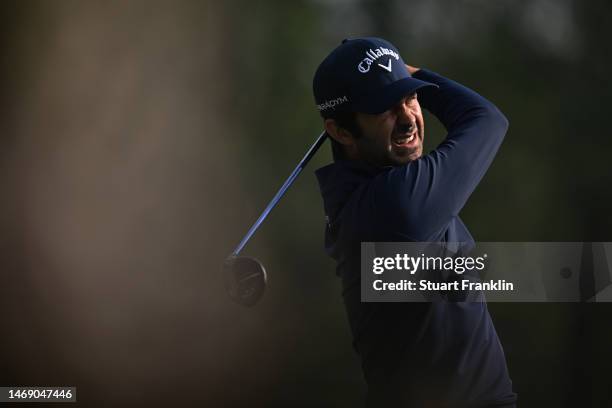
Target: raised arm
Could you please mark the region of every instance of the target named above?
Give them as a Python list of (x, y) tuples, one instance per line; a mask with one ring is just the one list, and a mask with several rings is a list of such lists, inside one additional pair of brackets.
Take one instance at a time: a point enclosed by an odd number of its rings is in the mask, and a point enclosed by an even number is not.
[(457, 216), (489, 167), (503, 139), (508, 127), (508, 121), (493, 104), (475, 92), (453, 81), (427, 70), (409, 67), (414, 77), (437, 84), (440, 89), (428, 89), (419, 94), (420, 105), (438, 118), (448, 131), (447, 137), (436, 149), (427, 155), (406, 165), (391, 168), (376, 177), (368, 188), (376, 219), (376, 229), (386, 232), (393, 232), (407, 239), (424, 241), (431, 238), (447, 225), (451, 218)]

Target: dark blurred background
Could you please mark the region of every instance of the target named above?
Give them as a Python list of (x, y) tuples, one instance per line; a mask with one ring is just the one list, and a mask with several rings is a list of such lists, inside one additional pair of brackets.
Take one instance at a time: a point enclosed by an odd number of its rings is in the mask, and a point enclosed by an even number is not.
[[(510, 131), (495, 162), (461, 215), (478, 241), (612, 241), (610, 138), (612, 5), (605, 1), (502, 0), (368, 1), (333, 0), (236, 2), (188, 1), (27, 1), (4, 1), (0, 6), (1, 135), (0, 140), (0, 385), (74, 385), (82, 406), (362, 406), (365, 389), (358, 360), (353, 351), (333, 262), (323, 252), (324, 215), (313, 170), (332, 160), (326, 145), (244, 251), (265, 263), (270, 276), (268, 291), (259, 306), (248, 310), (232, 303), (225, 294), (220, 273), (222, 263), (320, 131), (321, 125), (311, 94), (311, 77), (321, 59), (346, 36), (377, 35), (393, 41), (409, 64), (426, 67), (468, 85), (495, 102), (511, 121)], [(594, 407), (611, 406), (612, 304), (490, 304), (521, 406)], [(427, 149), (433, 148), (445, 135), (432, 117), (427, 117)]]

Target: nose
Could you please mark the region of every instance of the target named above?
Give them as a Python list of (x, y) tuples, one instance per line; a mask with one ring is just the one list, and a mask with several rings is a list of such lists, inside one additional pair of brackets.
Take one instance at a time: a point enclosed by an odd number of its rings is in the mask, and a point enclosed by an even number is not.
[(405, 132), (409, 132), (413, 129), (416, 124), (416, 117), (410, 106), (408, 98), (403, 98), (395, 107), (395, 112), (397, 116), (398, 130)]

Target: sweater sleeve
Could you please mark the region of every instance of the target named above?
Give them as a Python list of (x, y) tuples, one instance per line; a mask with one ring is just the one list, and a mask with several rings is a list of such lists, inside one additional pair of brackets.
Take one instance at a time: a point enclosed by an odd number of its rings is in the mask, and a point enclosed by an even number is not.
[(508, 122), (504, 115), (489, 101), (475, 92), (453, 81), (427, 70), (419, 70), (414, 77), (439, 85), (438, 89), (429, 88), (418, 95), (420, 104), (438, 118), (445, 127), (448, 133), (445, 139), (435, 150), (419, 159), (402, 166), (393, 167), (379, 174), (368, 187), (375, 215), (373, 220), (376, 224), (375, 229), (387, 237), (389, 232), (409, 240), (426, 241), (439, 232), (459, 213), (489, 167), (502, 142), (508, 127)]

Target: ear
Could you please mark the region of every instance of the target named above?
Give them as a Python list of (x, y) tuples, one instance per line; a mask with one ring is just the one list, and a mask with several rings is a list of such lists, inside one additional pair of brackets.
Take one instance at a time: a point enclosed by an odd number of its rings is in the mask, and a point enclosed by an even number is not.
[(350, 147), (350, 146), (354, 145), (354, 137), (351, 132), (339, 126), (334, 119), (325, 119), (324, 124), (325, 129), (328, 134), (336, 141), (344, 146)]

